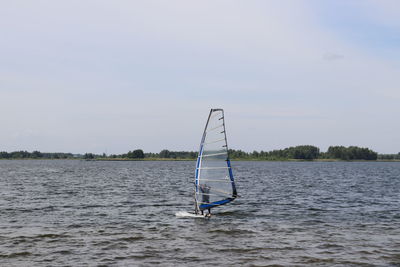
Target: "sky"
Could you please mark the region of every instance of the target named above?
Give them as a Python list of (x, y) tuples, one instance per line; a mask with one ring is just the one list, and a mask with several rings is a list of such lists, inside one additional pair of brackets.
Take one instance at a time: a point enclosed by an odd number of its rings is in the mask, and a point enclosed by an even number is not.
[(65, 0), (10, 1), (0, 0), (0, 151), (37, 150), (44, 152), (100, 153), (117, 154), (140, 148), (147, 152), (158, 152), (163, 149), (197, 151), (210, 108), (224, 108), (229, 148), (247, 151), (266, 151), (299, 145), (315, 145), (325, 152), (330, 145), (356, 146), (367, 147), (379, 153), (400, 153), (400, 1), (394, 0), (293, 0), (259, 1), (251, 0), (191, 1)]

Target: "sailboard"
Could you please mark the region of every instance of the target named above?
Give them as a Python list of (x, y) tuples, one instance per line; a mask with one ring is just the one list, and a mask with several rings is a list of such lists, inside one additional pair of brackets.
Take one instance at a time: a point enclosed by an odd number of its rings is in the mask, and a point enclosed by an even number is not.
[[(211, 209), (220, 206), (224, 205), (232, 201), (238, 196), (232, 170), (231, 163), (229, 157), (227, 140), (225, 126), (225, 119), (223, 109), (211, 109), (207, 121), (202, 137), (198, 156), (196, 164), (195, 175), (195, 187), (194, 191), (195, 209), (195, 213), (181, 212), (174, 214), (178, 217), (187, 217), (202, 218), (209, 217)], [(209, 214), (205, 215), (203, 210), (208, 210)]]
[(196, 214), (192, 212), (183, 211), (179, 211), (175, 213), (176, 217), (187, 218), (205, 218), (205, 216), (200, 214)]
[(223, 109), (211, 109), (206, 124), (201, 141), (195, 172), (195, 188), (194, 192), (195, 206), (195, 214), (203, 214), (203, 210), (208, 210), (228, 203), (234, 200), (237, 196), (237, 192), (229, 157), (227, 140), (225, 126), (225, 119)]

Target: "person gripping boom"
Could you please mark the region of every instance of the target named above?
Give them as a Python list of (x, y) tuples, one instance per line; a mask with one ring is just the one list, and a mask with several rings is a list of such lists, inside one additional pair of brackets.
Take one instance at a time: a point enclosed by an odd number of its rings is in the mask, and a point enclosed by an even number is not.
[[(201, 184), (200, 186), (200, 190), (202, 194), (202, 203), (210, 203), (210, 194), (209, 194), (211, 187), (205, 184)], [(211, 208), (208, 208), (208, 216), (212, 215), (211, 214)], [(201, 214), (204, 215), (204, 209), (201, 209)]]

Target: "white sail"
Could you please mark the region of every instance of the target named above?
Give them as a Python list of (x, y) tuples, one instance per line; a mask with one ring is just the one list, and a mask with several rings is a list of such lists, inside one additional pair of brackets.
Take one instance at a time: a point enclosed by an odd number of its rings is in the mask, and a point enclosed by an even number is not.
[(197, 161), (195, 176), (195, 194), (196, 214), (203, 210), (226, 204), (233, 200), (237, 197), (237, 193), (234, 181), (233, 175), (229, 158), (225, 127), (224, 111), (221, 109), (211, 109), (206, 125), (200, 145), (200, 149)]

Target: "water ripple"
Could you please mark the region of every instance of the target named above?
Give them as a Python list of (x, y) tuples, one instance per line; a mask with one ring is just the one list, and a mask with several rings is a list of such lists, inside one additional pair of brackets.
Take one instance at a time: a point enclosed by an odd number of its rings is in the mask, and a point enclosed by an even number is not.
[(47, 161), (0, 161), (0, 266), (191, 266), (400, 266), (400, 163), (354, 163), (280, 162), (233, 162), (238, 190), (241, 196), (231, 204), (215, 210), (215, 215), (209, 220), (187, 218), (178, 220), (174, 215), (179, 210), (191, 211), (193, 207), (192, 199), (194, 162), (119, 162)]

